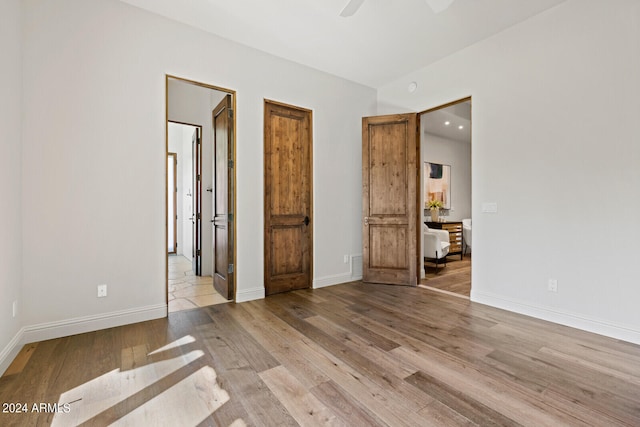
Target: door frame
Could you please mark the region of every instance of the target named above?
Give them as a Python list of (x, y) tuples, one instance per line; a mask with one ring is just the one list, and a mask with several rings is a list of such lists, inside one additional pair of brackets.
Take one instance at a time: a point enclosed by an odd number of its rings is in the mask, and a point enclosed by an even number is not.
[[(469, 101), (471, 114), (471, 127), (470, 131), (471, 137), (471, 171), (472, 189), (471, 194), (473, 197), (473, 107), (472, 94), (428, 109), (417, 112), (418, 122), (418, 126), (420, 126), (420, 117), (424, 114), (439, 110), (458, 104)], [(422, 191), (424, 186), (422, 181), (425, 179), (423, 175), (423, 169), (420, 163), (419, 165), (420, 186), (418, 196), (418, 218), (420, 218), (420, 231), (422, 229), (421, 224), (423, 223), (424, 209), (424, 203), (420, 203), (423, 196)], [(423, 250), (424, 251), (423, 245), (421, 241), (422, 233), (423, 232), (419, 231), (417, 238), (420, 249), (418, 256), (418, 263), (423, 267), (418, 269), (418, 284), (422, 279), (421, 275), (424, 270)], [(422, 154), (422, 134), (421, 130), (418, 134), (417, 146), (419, 155)], [(473, 277), (471, 277), (471, 290), (473, 287)], [(470, 207), (473, 211), (473, 200)], [(423, 161), (421, 158), (419, 163)]]
[[(163, 160), (164, 180), (164, 199), (165, 220), (163, 233), (164, 237), (163, 244), (165, 256), (165, 269), (164, 273), (165, 277), (164, 283), (165, 301), (168, 317), (168, 310), (169, 296), (168, 287), (169, 269), (167, 249), (166, 247), (168, 228), (168, 168), (166, 160), (166, 155), (169, 151), (168, 149), (169, 97), (169, 84), (170, 80), (176, 80), (180, 81), (204, 88), (226, 93), (232, 95), (232, 108), (234, 112), (232, 119), (233, 136), (231, 140), (233, 144), (231, 152), (234, 164), (236, 163), (236, 153), (237, 117), (236, 110), (237, 94), (235, 90), (208, 84), (185, 78), (169, 74), (165, 74), (165, 118), (164, 122), (165, 130), (165, 145), (164, 149), (165, 153)], [(236, 221), (234, 220), (231, 228), (234, 241), (232, 254), (234, 267), (234, 272), (237, 272), (237, 245), (235, 241), (236, 231)], [(234, 186), (230, 194), (232, 200), (233, 212), (237, 212), (236, 207), (237, 200), (236, 193), (236, 186)], [(233, 167), (233, 181), (237, 182), (236, 172), (237, 168)], [(237, 282), (234, 291), (234, 302), (237, 295)], [(206, 113), (210, 115), (210, 110)]]

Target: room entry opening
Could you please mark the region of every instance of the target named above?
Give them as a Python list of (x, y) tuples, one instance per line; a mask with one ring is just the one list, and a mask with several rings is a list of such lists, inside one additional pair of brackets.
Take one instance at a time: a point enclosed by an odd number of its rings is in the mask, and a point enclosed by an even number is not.
[[(171, 186), (167, 177), (167, 247), (172, 239), (175, 243), (175, 251), (167, 257), (167, 302), (171, 312), (175, 307), (192, 308), (205, 305), (204, 301), (223, 302), (235, 299), (235, 206), (235, 91), (178, 77), (166, 75), (166, 151), (176, 154), (177, 164), (174, 171), (167, 162), (167, 176), (172, 172), (176, 174), (175, 209), (171, 202)], [(193, 289), (195, 294), (206, 292), (211, 298), (196, 298), (188, 292), (180, 292), (181, 281), (199, 288)]]
[[(362, 127), (363, 177), (362, 223), (363, 227), (363, 282), (415, 286), (424, 284), (427, 261), (444, 260), (442, 264), (436, 262), (434, 271), (442, 270), (446, 263), (448, 252), (470, 260), (466, 274), (468, 285), (467, 297), (470, 293), (471, 205), (471, 98), (467, 98), (418, 113), (395, 114), (363, 118)], [(433, 128), (431, 116), (443, 126), (459, 132), (456, 139), (460, 146), (444, 145), (440, 153), (428, 147), (433, 138), (428, 129)], [(427, 237), (431, 237), (431, 228), (445, 228), (432, 233), (440, 237), (437, 250), (425, 249)], [(465, 153), (447, 158), (443, 151), (447, 150)], [(431, 202), (441, 210), (432, 220)], [(461, 133), (468, 134), (468, 141), (459, 141)], [(427, 166), (430, 172), (424, 177)], [(450, 115), (442, 119), (441, 114)]]

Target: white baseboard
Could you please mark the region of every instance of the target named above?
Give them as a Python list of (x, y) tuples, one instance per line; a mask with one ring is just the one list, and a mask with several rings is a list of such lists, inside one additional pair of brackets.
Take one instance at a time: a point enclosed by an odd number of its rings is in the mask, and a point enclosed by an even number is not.
[(157, 305), (147, 306), (131, 309), (68, 319), (54, 322), (50, 322), (27, 326), (23, 328), (24, 334), (22, 344), (67, 336), (135, 323), (166, 317), (168, 308), (166, 303)]
[(244, 302), (249, 301), (265, 298), (265, 291), (264, 286), (260, 288), (255, 288), (239, 291), (236, 292), (236, 297), (235, 299), (236, 303)]
[(331, 286), (338, 284), (345, 283), (353, 281), (358, 279), (353, 278), (351, 272), (346, 273), (335, 275), (327, 276), (319, 278), (313, 280), (313, 288), (316, 289)]
[(22, 328), (0, 353), (0, 373), (4, 372), (25, 344), (88, 332), (166, 317), (167, 313), (167, 304), (154, 305), (119, 311), (56, 321), (27, 326)]
[(510, 311), (563, 325), (636, 344), (640, 344), (640, 330), (631, 326), (589, 317), (582, 315), (533, 305), (502, 296), (484, 292), (474, 292), (472, 287), (471, 294), (471, 301)]
[(24, 328), (21, 328), (0, 353), (0, 376), (3, 375), (6, 370), (22, 348), (22, 339), (24, 332)]

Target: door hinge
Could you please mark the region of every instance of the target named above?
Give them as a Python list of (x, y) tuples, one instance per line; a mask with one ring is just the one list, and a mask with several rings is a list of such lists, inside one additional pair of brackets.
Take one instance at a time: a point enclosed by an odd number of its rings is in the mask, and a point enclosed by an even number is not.
[(200, 220), (201, 218), (201, 213), (197, 213), (196, 218), (196, 219)]
[(230, 108), (226, 111), (228, 111), (228, 117), (229, 119), (233, 119), (233, 109)]
[(228, 267), (228, 273), (231, 274), (234, 272), (234, 264), (229, 264)]
[(233, 215), (234, 214), (230, 213), (228, 215), (228, 221), (231, 222), (233, 221)]
[(197, 174), (196, 179), (198, 181), (202, 180), (201, 179), (201, 175), (199, 174)]
[(233, 168), (234, 167), (234, 163), (233, 160), (228, 160), (228, 166), (229, 168)]
[(198, 256), (201, 256), (201, 251), (199, 248), (196, 252), (197, 257)]

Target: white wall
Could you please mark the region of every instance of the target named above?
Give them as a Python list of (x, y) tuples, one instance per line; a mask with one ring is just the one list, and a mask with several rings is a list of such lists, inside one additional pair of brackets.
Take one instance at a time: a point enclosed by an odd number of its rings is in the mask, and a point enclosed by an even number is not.
[[(0, 375), (4, 372), (17, 350), (13, 344), (20, 329), (21, 314), (23, 303), (21, 296), (22, 269), (21, 208), (21, 125), (22, 107), (21, 96), (22, 82), (21, 69), (23, 45), (22, 46), (21, 23), (22, 17), (21, 0), (7, 0), (0, 2), (0, 78), (0, 162), (0, 227), (0, 327)], [(13, 301), (18, 301), (18, 315), (13, 317), (12, 306)]]
[[(452, 209), (445, 213), (447, 219), (453, 221), (471, 217), (471, 144), (442, 137), (424, 132), (424, 122), (421, 122), (422, 129), (421, 134), (421, 147), (423, 164), (427, 162), (445, 164), (451, 166), (451, 205)], [(429, 211), (425, 210), (425, 215), (429, 216)], [(424, 184), (423, 187), (422, 196), (424, 199)]]
[[(263, 99), (269, 98), (314, 110), (314, 280), (318, 285), (350, 280), (349, 266), (342, 263), (342, 254), (361, 253), (361, 180), (360, 173), (361, 117), (375, 112), (376, 94), (373, 90), (224, 40), (113, 0), (24, 1), (25, 22), (24, 71), (24, 194), (23, 211), (24, 259), (24, 323), (29, 326), (27, 339), (35, 339), (160, 316), (166, 311), (165, 290), (165, 73), (237, 90), (237, 301), (263, 296)], [(109, 284), (109, 297), (96, 299), (96, 287), (100, 282)]]
[(177, 246), (176, 255), (181, 255), (183, 250), (182, 246), (183, 240), (183, 222), (184, 198), (185, 189), (183, 185), (182, 175), (184, 167), (183, 138), (183, 125), (172, 123), (168, 123), (168, 152), (176, 154), (177, 165), (176, 168), (176, 214), (177, 218), (176, 223), (176, 238)]
[[(634, 0), (596, 1), (570, 0), (506, 31), (379, 89), (379, 113), (403, 110), (419, 111), (472, 95), (473, 99), (473, 201), (474, 257), (472, 300), (481, 302), (640, 343), (640, 317), (638, 313), (640, 265), (636, 250), (640, 235), (640, 192), (636, 191), (640, 180), (640, 131), (637, 126), (640, 109), (640, 3)], [(497, 202), (498, 214), (481, 213), (482, 202)], [(558, 279), (558, 293), (547, 291), (548, 278)], [(409, 81), (419, 82), (418, 91), (408, 95), (406, 88)]]

